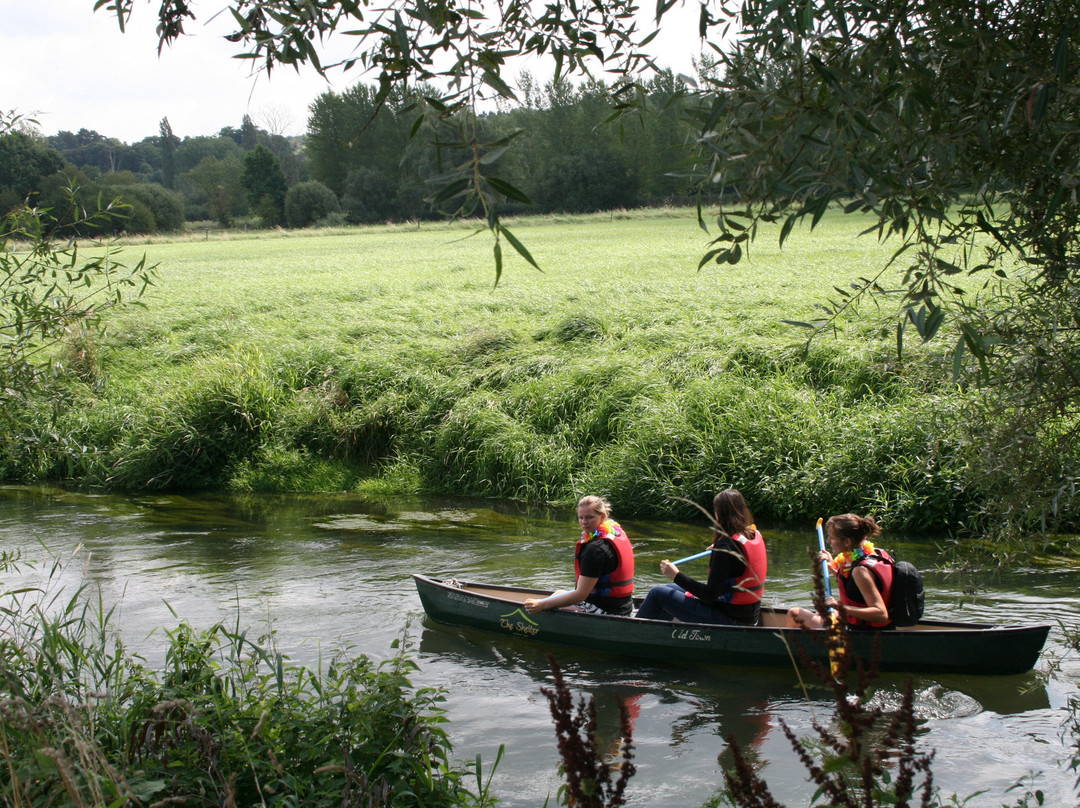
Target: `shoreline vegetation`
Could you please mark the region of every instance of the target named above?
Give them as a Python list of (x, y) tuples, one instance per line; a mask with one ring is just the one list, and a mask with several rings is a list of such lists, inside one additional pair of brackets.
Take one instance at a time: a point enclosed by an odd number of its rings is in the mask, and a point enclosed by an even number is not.
[[(12, 588), (0, 582), (0, 632), (0, 681), (4, 686), (0, 789), (4, 805), (117, 806), (160, 806), (174, 804), (476, 806), (495, 806), (479, 754), (472, 763), (454, 761), (442, 703), (444, 690), (414, 686), (410, 678), (417, 669), (407, 632), (393, 646), (382, 662), (343, 648), (314, 668), (296, 664), (274, 646), (272, 633), (254, 639), (241, 625), (198, 628), (183, 620), (173, 629), (162, 628), (165, 663), (158, 671), (127, 650), (113, 620), (116, 605), (106, 608), (85, 583), (73, 594), (59, 584), (61, 562), (54, 558), (41, 588)], [(18, 575), (22, 563), (16, 553), (0, 552), (0, 579)]]
[(628, 516), (694, 518), (693, 505), (729, 485), (747, 492), (761, 521), (787, 524), (830, 512), (871, 512), (891, 531), (945, 537), (973, 529), (999, 484), (979, 470), (978, 390), (953, 381), (952, 357), (907, 344), (899, 360), (890, 299), (825, 329), (808, 343), (808, 331), (783, 321), (814, 321), (816, 304), (885, 263), (896, 245), (859, 235), (867, 221), (829, 214), (813, 232), (794, 231), (781, 251), (768, 233), (756, 239), (749, 262), (697, 268), (710, 238), (698, 226), (692, 208), (510, 220), (542, 271), (509, 254), (496, 286), (490, 235), (470, 222), (408, 224), (321, 231), (194, 232), (166, 241), (159, 236), (120, 241), (121, 259), (157, 263), (156, 284), (139, 303), (111, 311), (102, 334), (74, 333), (54, 350), (56, 363), (68, 369), (61, 396), (25, 404), (28, 439), (4, 441), (0, 477), (7, 482), (52, 482), (126, 490), (359, 491), (374, 493), (438, 493), (570, 504), (584, 491), (605, 494)]

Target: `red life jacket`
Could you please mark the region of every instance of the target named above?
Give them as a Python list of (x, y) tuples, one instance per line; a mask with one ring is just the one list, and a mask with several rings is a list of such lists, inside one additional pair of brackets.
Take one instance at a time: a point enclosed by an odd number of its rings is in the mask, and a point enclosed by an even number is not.
[[(840, 579), (840, 601), (846, 606), (863, 607), (867, 605), (854, 579), (854, 567), (864, 566), (873, 574), (876, 587), (881, 594), (887, 608), (891, 597), (893, 581), (893, 561), (888, 552), (877, 547), (873, 554), (863, 557), (851, 565), (851, 573)], [(854, 626), (881, 628), (891, 625), (891, 618), (879, 623), (874, 623), (849, 616), (848, 623)]]
[(765, 544), (762, 535), (755, 530), (753, 536), (749, 538), (741, 532), (731, 539), (737, 542), (745, 557), (745, 569), (742, 575), (731, 581), (732, 595), (729, 602), (733, 604), (751, 604), (760, 602), (763, 596), (768, 564)]
[(603, 521), (597, 530), (591, 534), (582, 534), (575, 547), (575, 581), (580, 575), (580, 556), (584, 547), (589, 541), (602, 540), (607, 541), (615, 550), (618, 561), (616, 568), (613, 572), (598, 578), (593, 594), (602, 596), (622, 598), (632, 595), (634, 587), (634, 553), (630, 541), (619, 524), (613, 520), (609, 519)]

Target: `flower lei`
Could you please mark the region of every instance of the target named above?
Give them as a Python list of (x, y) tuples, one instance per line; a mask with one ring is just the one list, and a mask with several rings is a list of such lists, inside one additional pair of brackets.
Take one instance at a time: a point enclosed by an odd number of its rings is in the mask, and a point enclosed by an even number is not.
[(618, 526), (614, 520), (608, 518), (601, 522), (597, 529), (590, 533), (585, 531), (582, 532), (582, 539), (586, 542), (590, 541), (595, 538), (614, 539)]
[(875, 547), (873, 543), (869, 540), (865, 540), (852, 550), (837, 554), (830, 565), (830, 568), (840, 577), (847, 577), (851, 574), (851, 570), (855, 563), (864, 558), (874, 553)]

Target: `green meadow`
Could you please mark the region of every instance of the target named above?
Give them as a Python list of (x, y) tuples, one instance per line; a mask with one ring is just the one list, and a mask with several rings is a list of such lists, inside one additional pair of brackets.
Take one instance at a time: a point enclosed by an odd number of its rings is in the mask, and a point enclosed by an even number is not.
[(895, 331), (882, 319), (894, 304), (869, 307), (807, 344), (807, 331), (782, 322), (820, 317), (815, 304), (884, 264), (893, 249), (859, 233), (867, 222), (849, 217), (826, 218), (815, 231), (797, 230), (780, 251), (775, 233), (762, 232), (742, 264), (696, 268), (709, 243), (691, 211), (658, 210), (635, 213), (522, 219), (509, 224), (542, 268), (538, 272), (504, 244), (505, 266), (496, 286), (491, 234), (464, 223), (298, 232), (212, 233), (125, 245), (123, 259), (131, 263), (144, 254), (158, 266), (156, 283), (141, 303), (112, 312), (103, 336), (72, 338), (59, 354), (80, 376), (59, 407), (40, 404), (30, 413), (40, 440), (3, 456), (7, 480), (59, 480), (120, 489), (423, 492), (569, 503), (585, 493), (604, 493), (624, 516), (686, 516), (723, 486), (743, 489), (760, 519), (784, 522), (849, 510), (875, 513), (893, 530), (942, 534), (958, 529), (981, 502), (980, 484), (968, 469), (960, 398), (944, 362), (925, 350), (896, 357)]

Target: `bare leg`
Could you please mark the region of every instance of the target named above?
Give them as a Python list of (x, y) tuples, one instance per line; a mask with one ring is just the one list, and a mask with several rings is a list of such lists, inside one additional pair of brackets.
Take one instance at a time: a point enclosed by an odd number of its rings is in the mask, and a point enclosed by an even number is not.
[(824, 623), (819, 615), (815, 611), (794, 607), (788, 610), (785, 625), (786, 627), (793, 628), (804, 626), (810, 628), (820, 628), (824, 626)]

